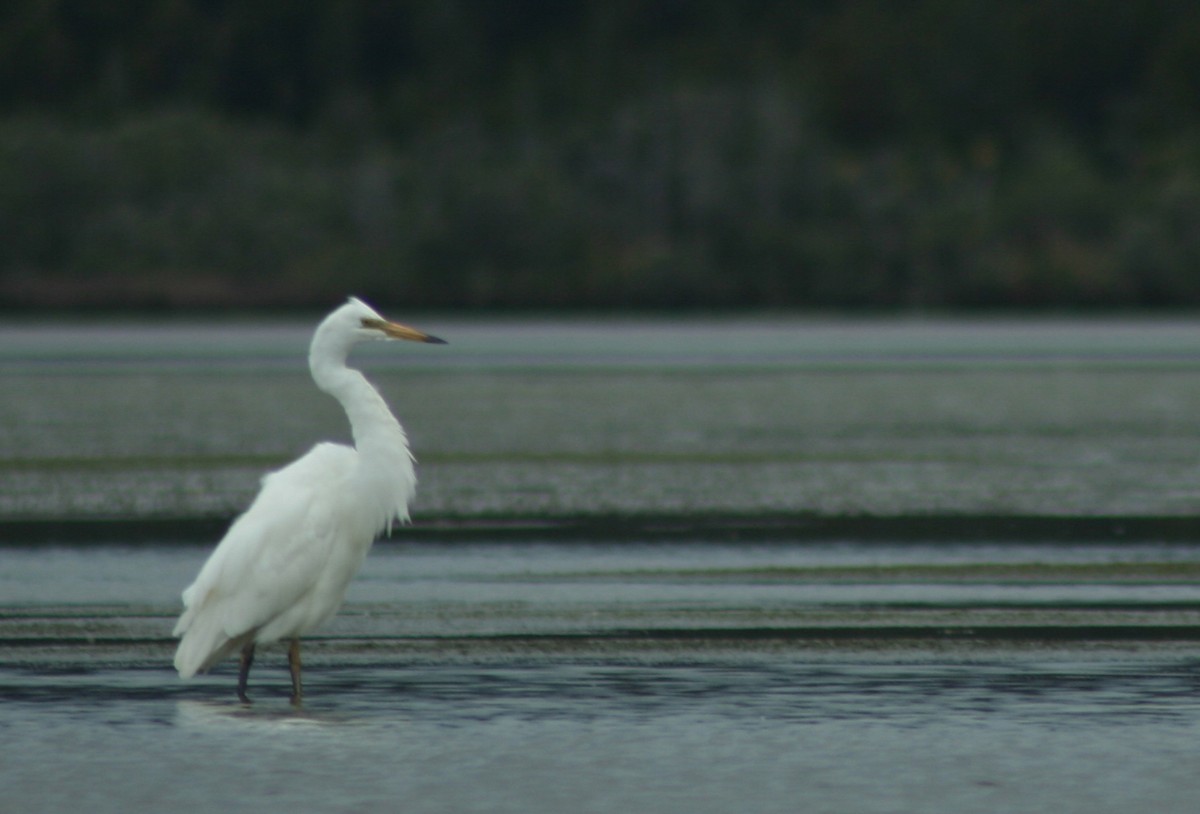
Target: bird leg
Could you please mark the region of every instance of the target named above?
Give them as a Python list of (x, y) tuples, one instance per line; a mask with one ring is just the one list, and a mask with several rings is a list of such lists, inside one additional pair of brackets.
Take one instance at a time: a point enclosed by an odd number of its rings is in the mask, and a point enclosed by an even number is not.
[(295, 706), (300, 706), (302, 699), (301, 665), (300, 650), (300, 643), (298, 638), (293, 638), (288, 651), (288, 661), (292, 684), (292, 692), (291, 703)]
[(237, 697), (244, 704), (249, 704), (250, 700), (246, 693), (249, 671), (254, 659), (255, 647), (255, 643), (251, 640), (243, 648), (241, 652), (240, 664), (237, 688)]

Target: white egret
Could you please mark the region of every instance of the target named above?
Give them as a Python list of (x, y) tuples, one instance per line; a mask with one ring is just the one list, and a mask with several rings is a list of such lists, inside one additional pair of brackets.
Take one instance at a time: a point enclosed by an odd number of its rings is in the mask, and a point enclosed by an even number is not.
[(417, 481), (405, 432), (378, 392), (360, 372), (345, 365), (354, 344), (371, 339), (399, 339), (439, 344), (444, 341), (410, 327), (387, 321), (362, 301), (352, 297), (318, 325), (309, 350), (309, 367), (317, 387), (339, 400), (349, 419), (355, 446), (319, 443), (297, 461), (264, 477), (259, 494), (250, 507), (235, 520), (182, 597), (185, 608), (173, 632), (181, 638), (173, 663), (183, 679), (208, 669), (238, 649), (242, 653), (236, 694), (247, 703), (246, 686), (256, 644), (290, 640), (288, 659), (292, 681), (292, 703), (299, 704), (302, 693), (299, 637), (316, 629), (336, 613), (351, 577), (357, 572), (375, 538), (397, 521), (406, 521)]

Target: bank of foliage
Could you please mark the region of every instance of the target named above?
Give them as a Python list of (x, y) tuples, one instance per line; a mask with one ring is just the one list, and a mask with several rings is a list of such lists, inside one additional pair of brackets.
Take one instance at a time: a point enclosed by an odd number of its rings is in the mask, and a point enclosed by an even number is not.
[(326, 304), (350, 291), (413, 306), (493, 308), (600, 307), (1050, 307), (1200, 305), (1200, 7), (1191, 2), (1091, 0), (846, 0), (734, 3), (713, 0), (438, 2), (239, 3), (196, 0), (123, 3), (11, 0), (0, 18), (0, 306)]

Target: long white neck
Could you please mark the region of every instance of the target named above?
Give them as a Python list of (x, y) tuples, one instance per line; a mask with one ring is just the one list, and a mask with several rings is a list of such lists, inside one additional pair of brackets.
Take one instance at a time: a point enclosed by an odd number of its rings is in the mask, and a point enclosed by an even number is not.
[(361, 455), (368, 456), (377, 451), (392, 451), (389, 447), (401, 449), (408, 455), (407, 439), (402, 427), (390, 410), (381, 395), (360, 371), (343, 365), (339, 367), (324, 366), (312, 369), (314, 380), (319, 388), (333, 396), (342, 405), (349, 421), (355, 446)]
[(360, 497), (369, 503), (377, 517), (378, 528), (390, 530), (392, 519), (407, 520), (407, 505), (413, 494), (416, 482), (412, 457), (404, 430), (374, 386), (359, 371), (346, 366), (345, 359), (349, 348), (332, 347), (322, 341), (319, 333), (314, 339), (309, 358), (311, 373), (318, 388), (330, 394), (341, 404), (348, 418), (358, 457), (356, 476)]

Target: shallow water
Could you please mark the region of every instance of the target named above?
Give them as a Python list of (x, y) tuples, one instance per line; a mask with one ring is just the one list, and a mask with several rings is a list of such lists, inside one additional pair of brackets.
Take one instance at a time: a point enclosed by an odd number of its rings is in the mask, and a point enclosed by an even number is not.
[(8, 548), (0, 551), (0, 778), (13, 811), (263, 810), (291, 805), (307, 811), (525, 812), (592, 811), (976, 811), (1185, 812), (1194, 809), (1200, 700), (1200, 545), (861, 544), (850, 541), (800, 545), (594, 544), (427, 545), (411, 535), (376, 547), (335, 623), (305, 644), (307, 702), (291, 709), (281, 648), (264, 648), (252, 674), (250, 708), (232, 700), (233, 663), (185, 683), (168, 670), (176, 593), (205, 555), (203, 547)]
[[(1200, 509), (1200, 324), (1189, 321), (830, 321), (797, 319), (593, 322), (514, 321), (474, 323), (419, 319), (452, 343), (446, 346), (366, 345), (355, 356), (405, 423), (419, 461), (420, 488), (414, 518), (634, 513), (807, 512), (826, 516), (898, 514), (1189, 515)], [(300, 455), (317, 440), (346, 440), (346, 421), (332, 400), (315, 390), (304, 366), (311, 322), (0, 326), (0, 480), (0, 518), (228, 516), (248, 504), (263, 471)]]
[(964, 663), (931, 655), (902, 664), (850, 656), (816, 663), (801, 658), (751, 662), (473, 667), (377, 668), (323, 687), (341, 694), (313, 699), (301, 714), (275, 699), (247, 710), (228, 701), (160, 690), (164, 675), (114, 670), (63, 681), (62, 689), (4, 703), (4, 784), (6, 805), (15, 811), (258, 811), (285, 807), (303, 811), (530, 812), (587, 811), (942, 811), (1189, 812), (1195, 810), (1198, 669), (1193, 656), (1147, 654), (1110, 662), (1087, 657), (996, 654)]
[[(292, 710), (282, 649), (263, 648), (251, 677), (252, 707), (233, 702), (234, 664), (184, 683), (170, 670), (177, 600), (212, 545), (182, 545), (169, 521), (125, 542), (94, 521), (225, 517), (246, 505), (263, 470), (347, 431), (335, 405), (313, 389), (303, 365), (311, 322), (0, 325), (0, 525), (0, 811), (223, 811), (592, 812), (1190, 812), (1195, 809), (1200, 710), (1200, 546), (1185, 524), (1200, 509), (1200, 327), (1187, 320), (955, 322), (764, 320), (472, 323), (414, 319), (453, 344), (444, 348), (365, 347), (359, 359), (404, 420), (421, 463), (414, 525), (375, 547), (337, 619), (304, 643), (307, 701)], [(737, 542), (746, 524), (688, 536), (712, 512), (750, 525), (762, 518), (949, 517), (936, 537), (805, 533), (787, 522), (771, 531), (772, 544)], [(1022, 515), (1054, 518), (1064, 530), (1079, 518), (1118, 518), (1100, 534), (1019, 540), (998, 519)], [(543, 525), (561, 517), (624, 518), (648, 514), (677, 525), (675, 533), (638, 536), (647, 524), (593, 524), (565, 539)], [(1185, 520), (1164, 538), (1149, 525), (1127, 540), (1120, 530), (1138, 516)], [(47, 545), (59, 520), (75, 521), (72, 546)], [(473, 544), (449, 543), (445, 528), (470, 528)]]

